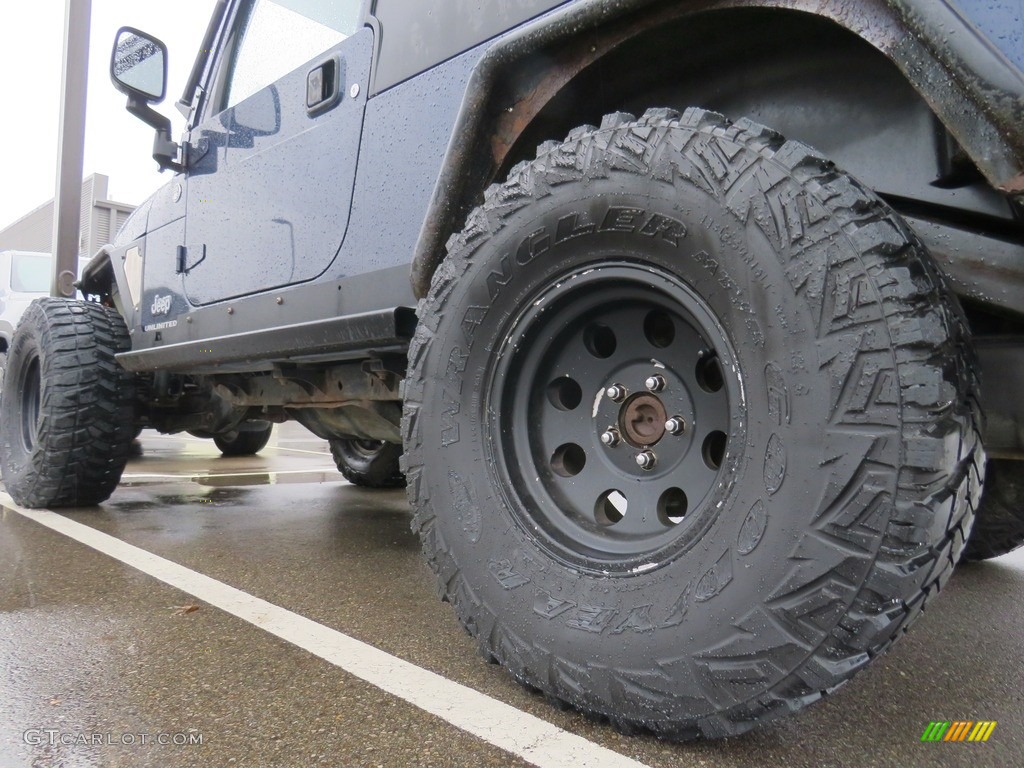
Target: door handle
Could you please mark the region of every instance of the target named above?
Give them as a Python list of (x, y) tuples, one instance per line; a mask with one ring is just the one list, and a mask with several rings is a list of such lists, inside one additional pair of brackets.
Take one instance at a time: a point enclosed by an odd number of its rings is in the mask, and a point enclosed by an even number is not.
[(306, 82), (306, 105), (307, 113), (311, 116), (321, 113), (333, 107), (339, 100), (344, 88), (344, 66), (339, 56), (332, 56), (319, 64), (308, 72)]

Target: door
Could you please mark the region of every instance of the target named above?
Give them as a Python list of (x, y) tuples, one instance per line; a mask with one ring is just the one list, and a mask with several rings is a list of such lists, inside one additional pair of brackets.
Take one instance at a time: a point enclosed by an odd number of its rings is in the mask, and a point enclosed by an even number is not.
[(183, 274), (185, 292), (191, 304), (200, 305), (310, 280), (325, 271), (338, 253), (348, 222), (372, 51), (372, 31), (357, 28), (361, 0), (242, 0), (219, 60), (201, 123), (191, 131), (188, 166), (185, 247), (178, 255), (177, 270)]

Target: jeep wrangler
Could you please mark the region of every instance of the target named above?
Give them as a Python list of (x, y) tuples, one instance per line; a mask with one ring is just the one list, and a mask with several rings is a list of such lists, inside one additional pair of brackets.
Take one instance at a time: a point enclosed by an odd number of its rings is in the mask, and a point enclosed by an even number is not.
[(485, 657), (558, 704), (671, 738), (732, 736), (831, 694), (904, 633), (947, 582), (958, 560), (996, 557), (1024, 542), (1021, 474), (1024, 438), (1024, 43), (1018, 3), (966, 0), (466, 0), (219, 0), (181, 101), (189, 125), (179, 144), (155, 104), (166, 91), (167, 50), (160, 41), (129, 27), (117, 34), (110, 74), (134, 113), (156, 129), (154, 159), (173, 176), (89, 263), (78, 282), (86, 300), (41, 298), (25, 313), (11, 344), (0, 422), (0, 466), (8, 493), (25, 507), (97, 505), (115, 491), (139, 427), (257, 445), (271, 423), (295, 420), (330, 442), (339, 467), (357, 484), (406, 485), (415, 528), (440, 589)]

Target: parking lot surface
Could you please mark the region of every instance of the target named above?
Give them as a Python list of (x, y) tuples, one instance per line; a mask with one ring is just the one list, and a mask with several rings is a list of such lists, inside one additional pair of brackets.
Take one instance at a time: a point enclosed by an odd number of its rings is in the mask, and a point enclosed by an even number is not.
[[(323, 442), (290, 424), (278, 430), (261, 456), (245, 459), (221, 458), (211, 441), (143, 433), (144, 455), (130, 463), (119, 491), (103, 506), (39, 516), (20, 511), (4, 497), (0, 519), (0, 766), (466, 766), (569, 765), (724, 766), (1011, 766), (1024, 764), (1024, 555), (959, 568), (942, 596), (902, 641), (842, 690), (803, 714), (727, 741), (679, 744), (623, 734), (571, 711), (558, 711), (482, 658), (435, 591), (433, 576), (422, 561), (402, 491), (366, 491), (342, 481)], [(986, 743), (921, 743), (929, 721), (997, 721)]]

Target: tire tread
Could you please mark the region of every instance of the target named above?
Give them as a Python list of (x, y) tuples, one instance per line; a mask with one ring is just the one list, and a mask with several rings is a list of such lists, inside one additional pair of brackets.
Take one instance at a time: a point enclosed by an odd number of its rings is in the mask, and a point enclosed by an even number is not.
[[(695, 718), (655, 719), (612, 717), (615, 727), (632, 732), (638, 728), (671, 738), (718, 737), (740, 734), (765, 719), (797, 710), (833, 692), (903, 634), (947, 582), (968, 538), (984, 475), (975, 363), (963, 314), (914, 233), (873, 194), (812, 149), (749, 120), (732, 123), (716, 113), (692, 107), (682, 113), (654, 108), (637, 120), (621, 113), (605, 116), (600, 129), (585, 125), (570, 132), (564, 143), (543, 143), (534, 162), (517, 165), (505, 185), (524, 204), (541, 199), (552, 185), (607, 176), (610, 170), (701, 188), (724, 201), (758, 169), (778, 176), (785, 172), (807, 189), (811, 202), (828, 213), (858, 250), (865, 274), (878, 276), (875, 284), (895, 355), (905, 459), (897, 470), (897, 497), (877, 551), (860, 554), (871, 559), (868, 575), (857, 590), (844, 617), (826, 630), (808, 628), (805, 640), (788, 639), (805, 654), (792, 673), (750, 699), (722, 703), (713, 715)], [(425, 363), (436, 340), (437, 318), (444, 315), (451, 287), (466, 272), (480, 243), (476, 221), (488, 220), (490, 233), (502, 226), (495, 202), (500, 196), (493, 193), (470, 217), (466, 230), (449, 239), (449, 252), (417, 314), (421, 319), (410, 347), (403, 431), (414, 530), (419, 532), (426, 557), (463, 624), (475, 634), (484, 656), (498, 659), (517, 680), (586, 713), (601, 710), (601, 697), (589, 694), (583, 675), (518, 637), (471, 594), (434, 524), (436, 512), (421, 478), (432, 448), (423, 444), (421, 411)], [(819, 233), (814, 221), (774, 221), (778, 236), (796, 260)], [(787, 596), (809, 607), (819, 590), (846, 583), (839, 567), (803, 597), (791, 591)], [(634, 684), (613, 669), (609, 697), (617, 710)], [(652, 711), (676, 712), (672, 697), (647, 688), (642, 693)], [(689, 151), (698, 138), (713, 155), (709, 160)], [(841, 546), (859, 549), (852, 539)]]
[(114, 359), (117, 353), (131, 349), (127, 327), (116, 310), (91, 302), (45, 297), (30, 304), (18, 327), (28, 326), (37, 335), (40, 353), (41, 374), (46, 380), (40, 405), (40, 444), (24, 464), (12, 459), (10, 435), (2, 435), (4, 483), (17, 503), (29, 507), (92, 506), (108, 499), (116, 487), (129, 457), (135, 430), (135, 378)]

